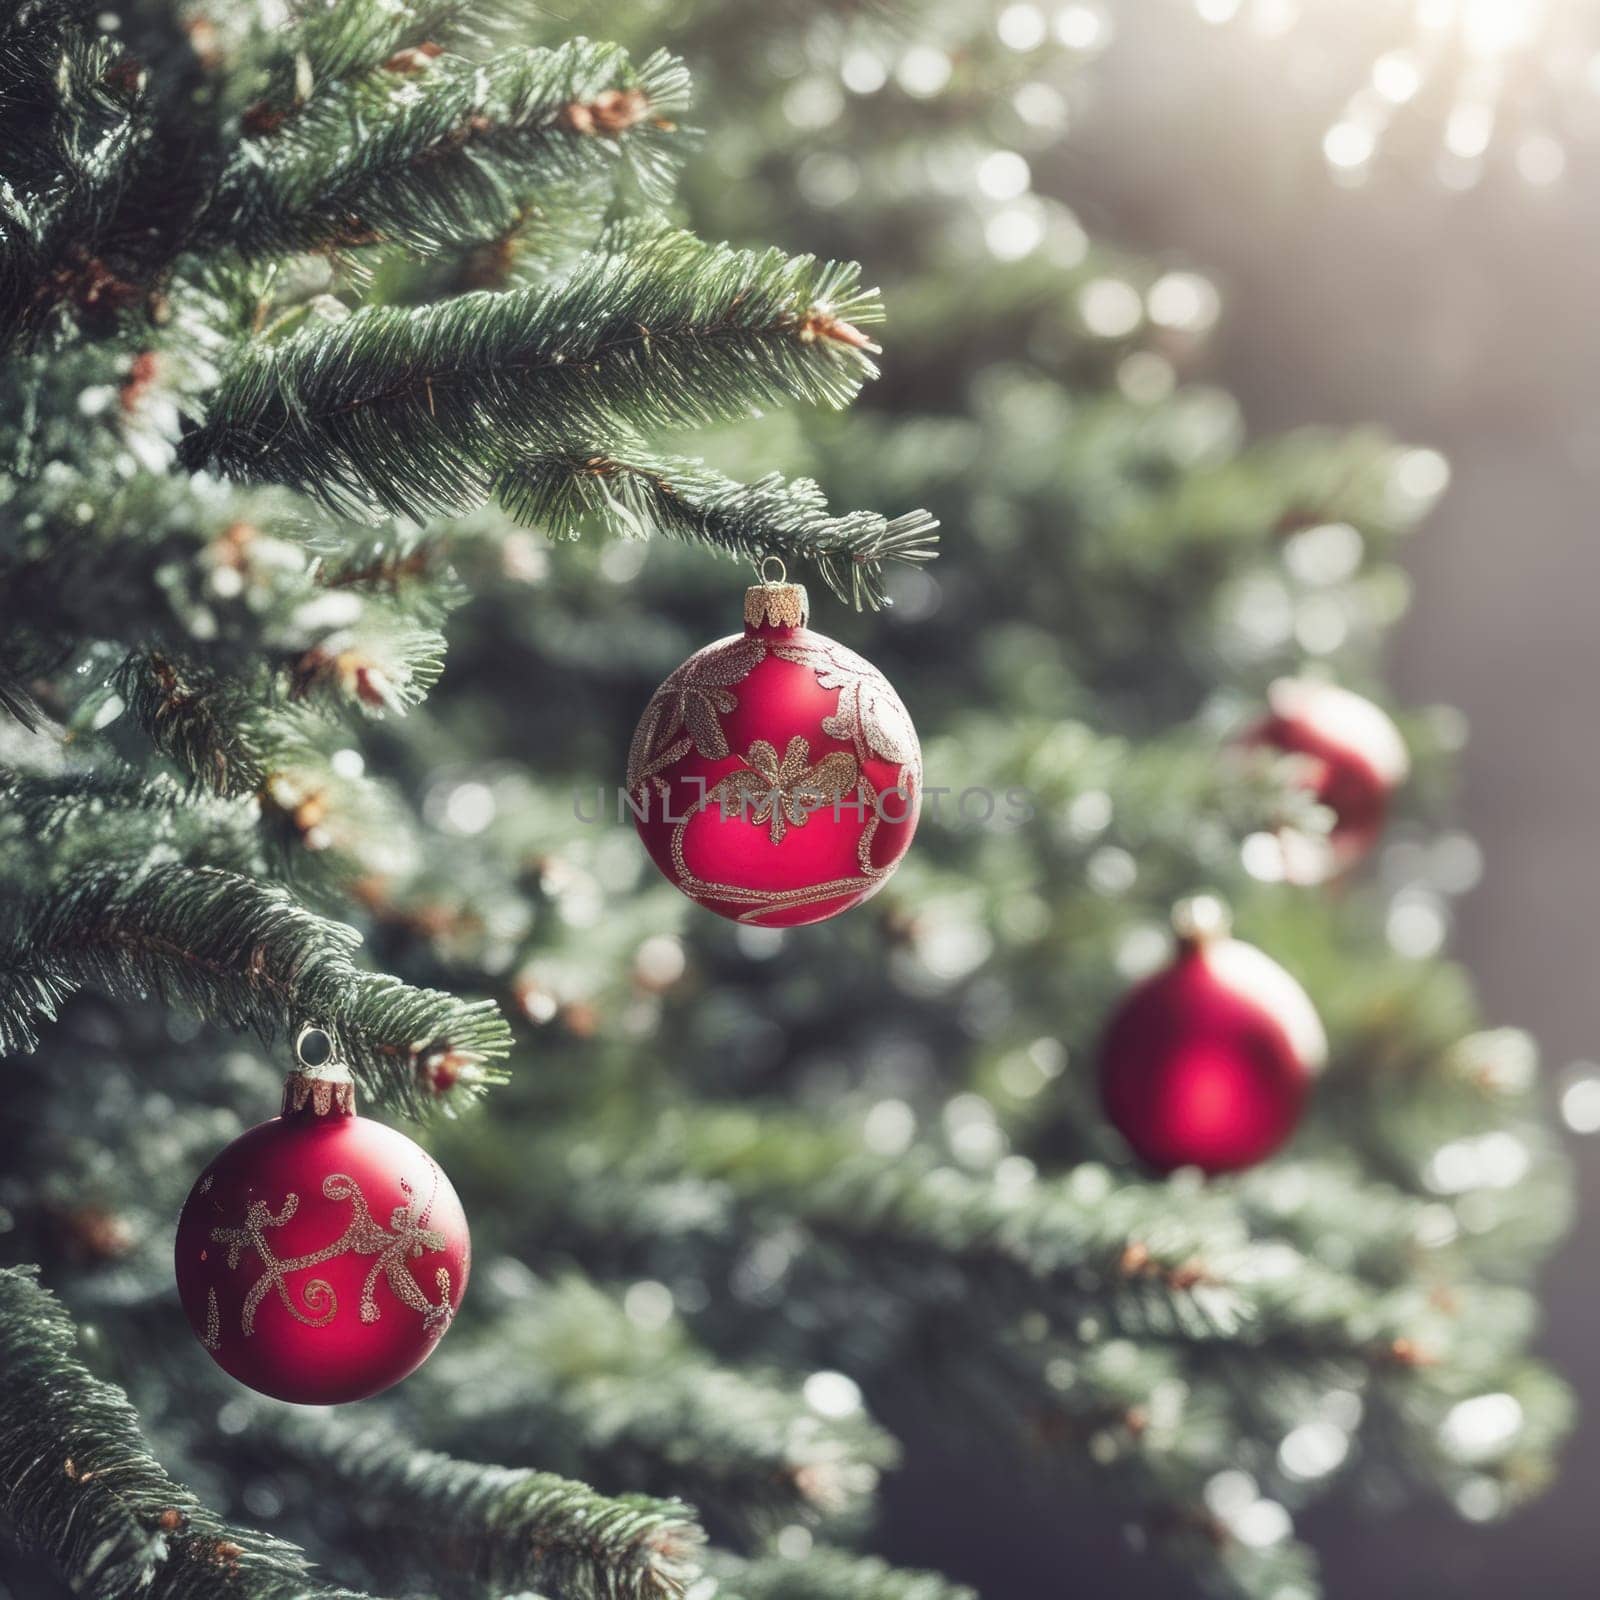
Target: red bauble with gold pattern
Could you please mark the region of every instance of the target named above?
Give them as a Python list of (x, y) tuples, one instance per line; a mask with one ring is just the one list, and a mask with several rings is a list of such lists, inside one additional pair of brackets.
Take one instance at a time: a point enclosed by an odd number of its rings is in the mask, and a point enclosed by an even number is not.
[(1314, 1081), (1326, 1060), (1326, 1038), (1312, 1002), (1294, 978), (1261, 950), (1227, 936), (1226, 915), (1217, 901), (1204, 897), (1180, 905), (1173, 915), (1179, 944), (1171, 964), (1132, 988), (1113, 1015), (1100, 1045), (1100, 1089), (1108, 1117), (1147, 1166), (1165, 1172), (1189, 1165), (1216, 1174), (1253, 1166), (1281, 1146), (1296, 1130)]
[(744, 631), (703, 648), (674, 671), (654, 694), (634, 734), (626, 783), (639, 834), (660, 870), (697, 904), (737, 921), (776, 928), (821, 921), (864, 901), (885, 883), (912, 841), (920, 802), (922, 757), (908, 713), (889, 682), (864, 658), (808, 627), (805, 591), (798, 584), (761, 583), (747, 591)]
[(1381, 837), (1392, 795), (1408, 775), (1409, 759), (1402, 735), (1383, 709), (1348, 690), (1317, 679), (1277, 679), (1268, 690), (1268, 714), (1245, 734), (1244, 743), (1282, 752), (1290, 780), (1307, 791), (1332, 814), (1329, 832), (1320, 836), (1292, 827), (1280, 828), (1275, 835), (1281, 856), (1280, 876), (1288, 882), (1309, 886), (1341, 876), (1367, 855)]
[(426, 1151), (397, 1130), (355, 1115), (352, 1086), (344, 1069), (325, 1065), (290, 1074), (280, 1117), (252, 1128), (226, 1147), (202, 1173), (181, 1211), (175, 1246), (176, 1275), (183, 1309), (202, 1344), (222, 1369), (264, 1395), (298, 1403), (331, 1404), (368, 1398), (408, 1375), (429, 1356), (461, 1304), (470, 1265), (469, 1233), (462, 1207), (449, 1181)]

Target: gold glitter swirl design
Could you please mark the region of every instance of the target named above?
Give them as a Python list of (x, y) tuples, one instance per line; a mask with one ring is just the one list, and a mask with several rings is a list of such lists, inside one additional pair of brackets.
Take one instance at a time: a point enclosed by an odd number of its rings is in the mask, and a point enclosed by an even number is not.
[(207, 1290), (207, 1312), (205, 1329), (200, 1338), (203, 1347), (210, 1351), (217, 1351), (221, 1346), (220, 1329), (220, 1316), (216, 1292), (213, 1286)]
[(858, 760), (864, 764), (871, 754), (901, 766), (900, 787), (909, 789), (921, 780), (920, 746), (906, 709), (882, 675), (866, 660), (845, 647), (828, 641), (778, 644), (772, 652), (780, 658), (812, 669), (821, 688), (839, 691), (836, 712), (822, 721), (822, 731), (831, 738), (854, 745)]
[[(452, 1317), (449, 1270), (441, 1265), (434, 1273), (438, 1302), (429, 1301), (406, 1262), (446, 1247), (445, 1235), (427, 1225), (439, 1181), (438, 1168), (429, 1161), (432, 1183), (427, 1201), (419, 1207), (410, 1183), (399, 1180), (407, 1201), (391, 1211), (387, 1228), (374, 1219), (359, 1185), (347, 1175), (335, 1172), (324, 1179), (321, 1188), (324, 1198), (351, 1204), (351, 1218), (342, 1234), (321, 1249), (293, 1257), (278, 1258), (268, 1237), (268, 1231), (282, 1227), (299, 1211), (299, 1195), (289, 1192), (276, 1214), (263, 1200), (249, 1203), (243, 1227), (214, 1227), (211, 1242), (225, 1247), (227, 1267), (234, 1270), (248, 1251), (258, 1258), (263, 1268), (244, 1299), (240, 1322), (242, 1334), (248, 1338), (255, 1330), (257, 1310), (268, 1295), (274, 1293), (287, 1312), (302, 1325), (319, 1329), (333, 1321), (339, 1308), (336, 1293), (325, 1278), (312, 1278), (300, 1288), (298, 1305), (288, 1278), (350, 1253), (376, 1258), (362, 1285), (358, 1317), (364, 1323), (377, 1322), (382, 1314), (375, 1290), (381, 1276), (401, 1304), (422, 1315), (425, 1329), (444, 1328)], [(215, 1288), (208, 1291), (206, 1328), (201, 1341), (211, 1351), (220, 1347), (220, 1325)]]
[(732, 690), (766, 657), (767, 647), (762, 640), (742, 636), (704, 648), (679, 666), (658, 688), (639, 723), (630, 748), (626, 784), (630, 793), (653, 781), (659, 790), (666, 791), (659, 774), (676, 763), (692, 748), (704, 759), (717, 760), (727, 757), (729, 749), (720, 718), (736, 708), (738, 701)]
[(789, 826), (803, 827), (812, 811), (826, 805), (838, 805), (859, 780), (856, 758), (848, 752), (831, 752), (814, 765), (809, 763), (809, 742), (798, 734), (791, 739), (781, 762), (774, 746), (766, 740), (753, 741), (744, 758), (748, 766), (727, 775), (708, 795), (708, 802), (717, 800), (726, 814), (744, 813), (756, 824), (768, 824), (771, 843), (780, 844)]

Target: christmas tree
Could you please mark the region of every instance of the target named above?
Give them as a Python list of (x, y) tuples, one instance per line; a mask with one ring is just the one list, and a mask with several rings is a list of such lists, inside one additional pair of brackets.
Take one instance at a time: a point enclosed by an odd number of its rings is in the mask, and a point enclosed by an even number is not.
[[(1469, 844), (1445, 830), (1453, 718), (1398, 711), (1413, 770), (1381, 856), (1329, 885), (1307, 885), (1285, 840), (1320, 859), (1340, 820), (1297, 761), (1239, 745), (1277, 678), (1313, 671), (1381, 701), (1379, 644), (1405, 600), (1395, 547), (1444, 484), (1440, 459), (1369, 432), (1246, 440), (1228, 396), (1183, 376), (1217, 307), (1208, 282), (1091, 245), (1063, 200), (1033, 192), (1027, 157), (1059, 140), (1094, 10), (668, 0), (594, 7), (595, 44), (539, 9), (482, 0), (23, 0), (0, 25), (0, 281), (6, 469), (0, 559), (0, 773), (6, 1165), (0, 1185), (0, 1567), (20, 1594), (280, 1597), (391, 1594), (932, 1600), (956, 1584), (872, 1553), (878, 1485), (903, 1460), (951, 1458), (1099, 1517), (1209, 1591), (1272, 1600), (1318, 1593), (1294, 1514), (1335, 1484), (1440, 1495), (1482, 1519), (1538, 1490), (1568, 1421), (1563, 1385), (1529, 1356), (1532, 1273), (1563, 1225), (1568, 1189), (1523, 1035), (1487, 1028), (1438, 937)], [(662, 881), (619, 802), (635, 722), (672, 668), (737, 623), (740, 591), (769, 555), (812, 586), (817, 622), (883, 669), (923, 737), (922, 830), (882, 893), (836, 920), (790, 930), (711, 916)], [(174, 1221), (194, 1180), (232, 1138), (268, 1116), (303, 1029), (324, 1029), (365, 1111), (423, 1140), (461, 1194), (477, 1248), (458, 1322), (408, 1381), (349, 1408), (299, 1410), (234, 1383), (192, 1338), (173, 1283)], [(1305, 987), (1328, 1032), (1328, 1058), (1290, 1145), (1229, 1177), (1141, 1165), (1097, 1093), (1097, 1039), (1134, 982), (1167, 962), (1173, 903), (1208, 892)], [(768, 797), (759, 836), (827, 826)]]

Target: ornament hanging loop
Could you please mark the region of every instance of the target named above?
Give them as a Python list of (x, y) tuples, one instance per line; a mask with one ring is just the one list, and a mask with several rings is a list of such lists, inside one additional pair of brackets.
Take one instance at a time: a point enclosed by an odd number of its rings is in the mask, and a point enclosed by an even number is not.
[(332, 1032), (318, 1023), (305, 1023), (297, 1032), (294, 1046), (296, 1062), (285, 1078), (282, 1108), (283, 1115), (310, 1111), (320, 1118), (334, 1112), (343, 1115), (353, 1115), (355, 1111), (354, 1084), (348, 1065), (337, 1058), (337, 1048)]
[(773, 586), (785, 583), (787, 579), (787, 569), (784, 560), (775, 554), (768, 554), (762, 559), (757, 568), (758, 574), (763, 584)]
[(331, 1033), (320, 1024), (308, 1022), (302, 1026), (296, 1036), (294, 1046), (296, 1058), (301, 1069), (312, 1071), (333, 1064), (335, 1047)]

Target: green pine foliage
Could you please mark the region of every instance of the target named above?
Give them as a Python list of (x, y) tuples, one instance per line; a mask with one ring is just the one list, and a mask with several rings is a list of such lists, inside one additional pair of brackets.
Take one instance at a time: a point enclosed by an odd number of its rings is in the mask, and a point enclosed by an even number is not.
[[(675, 171), (672, 140), (689, 85), (681, 63), (657, 54), (634, 69), (616, 47), (577, 40), (552, 50), (501, 49), (482, 62), (445, 55), (431, 42), (395, 53), (373, 70), (342, 75), (291, 116), (267, 103), (244, 114), (245, 139), (231, 156), (196, 226), (201, 246), (254, 258), (388, 241), (425, 251), (472, 237), (494, 237), (530, 210), (588, 203), (629, 177), (648, 195), (660, 196)], [(396, 76), (415, 79), (403, 95), (384, 79)]]
[(333, 510), (377, 508), (399, 516), (463, 510), (481, 503), (496, 472), (566, 437), (605, 440), (617, 429), (709, 425), (790, 400), (842, 407), (874, 371), (859, 324), (881, 319), (880, 302), (858, 287), (855, 267), (769, 252), (739, 252), (672, 232), (592, 254), (555, 288), (470, 293), (426, 308), (371, 307), (273, 343), (242, 346), (208, 400), (206, 423), (185, 439), (180, 460), (190, 468), (211, 465), (241, 479), (277, 482), (318, 494)]
[(920, 562), (933, 557), (936, 523), (922, 511), (890, 519), (870, 511), (830, 517), (822, 491), (813, 479), (786, 480), (774, 472), (746, 486), (689, 458), (659, 456), (640, 443), (619, 453), (572, 445), (544, 452), (521, 452), (496, 481), (497, 498), (512, 517), (553, 537), (576, 536), (587, 524), (610, 522), (645, 538), (658, 531), (742, 554), (757, 565), (770, 554), (799, 564), (808, 560), (833, 594), (859, 609), (882, 604), (880, 576), (886, 562)]
[(228, 1526), (170, 1478), (141, 1435), (136, 1414), (119, 1389), (93, 1376), (74, 1353), (74, 1329), (69, 1315), (28, 1268), (0, 1269), (0, 1461), (3, 1465), (3, 1506), (11, 1536), (25, 1547), (47, 1550), (76, 1593), (116, 1596), (148, 1595), (167, 1600), (195, 1600), (242, 1576), (252, 1593), (275, 1600), (355, 1600), (348, 1591), (315, 1581), (297, 1549), (255, 1530)]
[(383, 1583), (402, 1589), (422, 1577), (442, 1596), (548, 1592), (621, 1600), (677, 1600), (696, 1573), (703, 1536), (686, 1505), (634, 1495), (608, 1496), (550, 1472), (457, 1460), (419, 1447), (412, 1437), (385, 1428), (347, 1423), (336, 1417), (309, 1417), (279, 1407), (251, 1431), (264, 1459), (334, 1506), (361, 1505), (365, 1530), (361, 1554)]
[[(1005, 47), (988, 5), (605, 0), (582, 23), (511, 0), (21, 0), (0, 24), (0, 1046), (6, 1053), (0, 1290), (0, 1537), (86, 1596), (544, 1595), (545, 1600), (970, 1600), (901, 1530), (902, 1568), (870, 1552), (880, 1480), (906, 1458), (958, 1460), (1085, 1519), (1112, 1516), (1187, 1583), (1242, 1600), (1304, 1600), (1318, 1585), (1297, 1513), (1345, 1478), (1441, 1496), (1482, 1518), (1537, 1492), (1569, 1423), (1562, 1383), (1528, 1353), (1538, 1317), (1529, 1278), (1564, 1227), (1569, 1190), (1524, 1035), (1485, 1027), (1463, 973), (1393, 925), (1446, 923), (1472, 847), (1443, 823), (1457, 728), (1440, 712), (1399, 712), (1417, 767), (1387, 853), (1335, 895), (1295, 889), (1247, 871), (1252, 838), (1285, 820), (1326, 827), (1272, 763), (1224, 754), (1273, 675), (1312, 667), (1383, 699), (1377, 650), (1406, 599), (1396, 549), (1439, 488), (1439, 462), (1370, 431), (1249, 440), (1228, 397), (1185, 378), (1210, 313), (1204, 281), (1091, 246), (1061, 198), (975, 178), (997, 151), (1027, 158), (1045, 192), (1079, 63), (1065, 46)], [(735, 625), (741, 576), (704, 556), (776, 556), (830, 593), (816, 620), (885, 667), (920, 727), (930, 788), (916, 846), (884, 893), (839, 922), (777, 935), (700, 915), (653, 873), (613, 801), (633, 720), (671, 667)], [(467, 1200), (477, 1264), (459, 1323), (419, 1374), (351, 1414), (296, 1413), (234, 1385), (190, 1338), (171, 1285), (171, 1221), (194, 1175), (229, 1138), (273, 1112), (288, 1039), (309, 1020), (334, 1034), (369, 1112), (412, 1118)], [(1143, 1174), (1098, 1112), (1092, 1063), (1100, 1024), (1133, 975), (1161, 956), (1167, 907), (1202, 887), (1228, 896), (1240, 931), (1305, 981), (1333, 1043), (1306, 1127), (1272, 1163), (1225, 1181)]]

